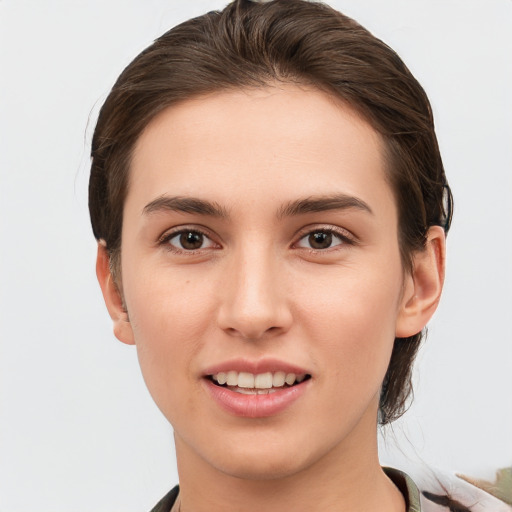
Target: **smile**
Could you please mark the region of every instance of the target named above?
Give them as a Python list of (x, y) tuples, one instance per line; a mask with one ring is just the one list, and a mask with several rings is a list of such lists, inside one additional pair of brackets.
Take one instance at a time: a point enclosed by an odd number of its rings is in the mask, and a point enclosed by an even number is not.
[(208, 376), (214, 384), (221, 386), (238, 393), (250, 395), (259, 395), (275, 393), (276, 391), (294, 386), (310, 378), (310, 375), (306, 374), (287, 373), (283, 371), (261, 373), (257, 374), (246, 372), (238, 372), (233, 370), (221, 372)]
[(311, 387), (313, 382), (312, 375), (301, 368), (276, 360), (265, 360), (257, 362), (251, 362), (243, 360), (226, 362), (211, 368), (203, 374), (202, 381), (206, 392), (216, 405), (229, 414), (245, 418), (262, 418), (275, 416), (290, 408), (304, 396)]

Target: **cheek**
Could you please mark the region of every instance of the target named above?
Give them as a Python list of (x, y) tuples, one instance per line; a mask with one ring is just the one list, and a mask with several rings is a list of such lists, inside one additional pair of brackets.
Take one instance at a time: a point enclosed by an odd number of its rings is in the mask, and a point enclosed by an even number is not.
[(126, 283), (125, 287), (128, 311), (134, 335), (140, 365), (147, 387), (158, 405), (167, 410), (173, 409), (165, 403), (175, 400), (180, 390), (194, 381), (194, 358), (200, 349), (202, 342), (212, 328), (212, 319), (215, 297), (212, 283), (200, 278), (192, 279), (186, 275), (164, 269), (145, 271), (139, 268), (137, 273), (131, 273), (126, 275), (137, 275), (136, 279)]
[(303, 281), (296, 292), (301, 298), (296, 302), (302, 309), (301, 317), (307, 337), (316, 341), (310, 347), (313, 357), (320, 359), (317, 364), (327, 366), (330, 374), (335, 376), (334, 380), (340, 382), (358, 392), (356, 388), (367, 384), (377, 389), (380, 385), (388, 366), (395, 336), (395, 326), (398, 313), (402, 286), (401, 267), (391, 261), (389, 266), (366, 266), (365, 270), (354, 268), (344, 268), (320, 278), (317, 276), (313, 286)]
[(173, 340), (196, 339), (195, 334), (204, 330), (208, 315), (213, 306), (216, 286), (215, 279), (204, 272), (177, 269), (172, 269), (161, 264), (150, 263), (144, 267), (140, 266), (125, 273), (132, 278), (124, 286), (127, 308), (133, 328), (137, 331), (137, 338), (142, 343), (152, 342), (158, 345), (158, 339), (167, 345), (172, 345)]

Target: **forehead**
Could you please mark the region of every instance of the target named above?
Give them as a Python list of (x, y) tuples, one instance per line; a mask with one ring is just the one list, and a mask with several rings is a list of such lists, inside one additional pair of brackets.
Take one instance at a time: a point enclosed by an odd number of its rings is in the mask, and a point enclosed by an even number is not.
[(391, 192), (385, 178), (383, 142), (379, 134), (351, 107), (314, 88), (284, 84), (271, 87), (225, 91), (185, 101), (179, 104), (169, 107), (152, 120), (138, 139), (132, 159), (127, 205), (137, 196), (139, 209), (143, 203), (163, 194), (204, 196), (222, 203), (261, 199), (260, 194), (265, 192), (277, 200), (287, 201), (296, 196), (330, 194), (338, 191), (347, 194), (365, 196), (365, 202), (373, 202), (383, 190), (390, 197)]

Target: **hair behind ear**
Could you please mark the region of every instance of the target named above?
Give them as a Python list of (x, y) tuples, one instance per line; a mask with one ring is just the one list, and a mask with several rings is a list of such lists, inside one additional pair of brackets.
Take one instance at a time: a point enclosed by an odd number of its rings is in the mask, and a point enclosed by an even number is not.
[(426, 335), (426, 325), (431, 318), (437, 308), (440, 298), (444, 281), (445, 269), (445, 231), (439, 226), (432, 226), (427, 233), (427, 240), (424, 248), (414, 253), (411, 259), (411, 269), (405, 280), (401, 308), (397, 322), (395, 340), (389, 366), (381, 389), (380, 402), (380, 414), (379, 423), (384, 424), (389, 423), (400, 417), (407, 410), (412, 392), (412, 372), (413, 362), (423, 339)]
[(390, 423), (402, 416), (407, 410), (412, 399), (413, 394), (412, 377), (413, 362), (415, 358), (426, 332), (421, 332), (413, 336), (405, 338), (395, 338), (395, 340), (389, 365), (381, 390), (379, 408), (379, 423), (383, 425)]

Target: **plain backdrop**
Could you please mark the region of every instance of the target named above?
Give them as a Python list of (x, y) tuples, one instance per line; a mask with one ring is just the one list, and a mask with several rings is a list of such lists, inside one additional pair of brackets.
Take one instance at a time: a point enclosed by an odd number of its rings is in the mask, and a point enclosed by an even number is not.
[[(138, 52), (174, 24), (225, 4), (223, 0), (0, 0), (0, 512), (131, 512), (148, 510), (177, 481), (171, 429), (149, 397), (138, 369), (135, 350), (116, 341), (94, 274), (95, 248), (87, 213), (88, 151), (97, 112), (118, 74)], [(404, 419), (382, 433), (382, 461), (417, 472), (424, 464), (490, 478), (496, 468), (512, 464), (512, 200), (512, 0), (338, 0), (329, 3), (359, 21), (399, 52), (426, 90), (433, 105), (440, 144), (456, 204), (453, 227), (448, 240), (448, 270), (444, 296), (418, 360), (415, 376), (415, 402)]]

